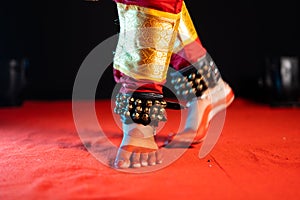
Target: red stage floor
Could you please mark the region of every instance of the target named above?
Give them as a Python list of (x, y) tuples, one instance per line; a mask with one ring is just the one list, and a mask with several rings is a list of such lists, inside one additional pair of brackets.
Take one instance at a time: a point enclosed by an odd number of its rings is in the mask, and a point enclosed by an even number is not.
[[(261, 105), (242, 99), (236, 99), (227, 110), (225, 123), (219, 141), (209, 155), (202, 159), (198, 157), (200, 146), (193, 148), (187, 149), (181, 157), (166, 167), (146, 173), (127, 173), (118, 171), (107, 166), (98, 161), (84, 146), (76, 130), (73, 119), (71, 101), (27, 101), (22, 107), (14, 108), (0, 108), (0, 199), (123, 199), (246, 199), (295, 200), (300, 198), (300, 108), (271, 108), (267, 105)], [(96, 107), (100, 124), (113, 143), (118, 143), (121, 138), (121, 131), (110, 116), (110, 101), (96, 101)], [(174, 130), (176, 122), (176, 111), (168, 111), (168, 122), (162, 131)], [(85, 116), (87, 125), (89, 122), (89, 115)], [(87, 129), (86, 132), (94, 133), (92, 129)], [(108, 113), (104, 117), (102, 113)], [(168, 148), (169, 153), (173, 150)]]

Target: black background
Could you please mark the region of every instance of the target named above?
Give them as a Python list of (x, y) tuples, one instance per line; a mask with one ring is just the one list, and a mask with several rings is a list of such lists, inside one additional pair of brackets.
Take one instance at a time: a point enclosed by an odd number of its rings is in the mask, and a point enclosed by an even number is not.
[[(110, 0), (100, 0), (96, 2), (86, 2), (82, 0), (44, 1), (1, 1), (0, 16), (1, 29), (0, 36), (0, 60), (5, 61), (13, 58), (20, 59), (26, 57), (29, 61), (29, 66), (27, 70), (27, 82), (25, 99), (70, 99), (72, 95), (72, 88), (76, 74), (81, 64), (90, 51), (103, 41), (117, 33), (119, 27), (114, 22), (117, 18), (117, 10), (114, 2)], [(202, 42), (215, 61), (223, 77), (233, 88), (237, 96), (253, 97), (258, 94), (256, 90), (258, 81), (264, 74), (264, 62), (266, 58), (280, 56), (299, 56), (299, 19), (297, 2), (289, 0), (282, 1), (254, 0), (228, 0), (224, 1), (200, 0), (185, 0), (186, 4)], [(110, 66), (104, 78), (107, 85), (107, 93), (97, 98), (110, 98), (109, 91), (115, 86)], [(0, 74), (5, 68), (5, 62), (1, 63)]]

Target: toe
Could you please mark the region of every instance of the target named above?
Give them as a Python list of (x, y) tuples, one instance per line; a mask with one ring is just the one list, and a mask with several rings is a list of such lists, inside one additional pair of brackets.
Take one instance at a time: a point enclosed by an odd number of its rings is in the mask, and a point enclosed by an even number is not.
[(137, 168), (141, 167), (140, 154), (141, 153), (132, 153), (131, 161), (132, 165), (133, 168)]
[(141, 156), (141, 165), (144, 166), (148, 166), (148, 153), (142, 153)]
[(131, 155), (131, 152), (124, 150), (120, 148), (117, 155), (115, 160), (114, 165), (117, 168), (129, 168), (130, 166), (130, 159), (129, 159)]
[(161, 164), (163, 160), (163, 156), (162, 152), (158, 151), (156, 153), (156, 162), (157, 164)]
[(148, 165), (152, 166), (155, 165), (156, 165), (156, 153), (154, 152), (152, 152), (148, 154), (149, 158), (148, 159)]

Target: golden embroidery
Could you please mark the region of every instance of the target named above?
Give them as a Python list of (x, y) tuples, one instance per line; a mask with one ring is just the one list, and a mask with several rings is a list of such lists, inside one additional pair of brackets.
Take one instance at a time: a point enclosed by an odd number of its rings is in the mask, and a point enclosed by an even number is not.
[(184, 2), (183, 2), (180, 20), (178, 29), (178, 33), (174, 46), (174, 51), (175, 53), (181, 50), (184, 46), (193, 42), (197, 39), (198, 36), (195, 28), (191, 18)]
[(119, 39), (114, 58), (114, 68), (135, 79), (148, 79), (159, 82), (163, 81), (166, 77), (167, 70), (169, 65), (170, 57), (171, 56), (178, 27), (180, 14), (174, 14), (137, 6), (118, 3), (117, 5), (120, 22), (120, 32)]

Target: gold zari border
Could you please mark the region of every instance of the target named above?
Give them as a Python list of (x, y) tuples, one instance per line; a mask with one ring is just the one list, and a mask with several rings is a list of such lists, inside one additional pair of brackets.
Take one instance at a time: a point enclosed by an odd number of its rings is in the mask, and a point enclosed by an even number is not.
[(144, 79), (161, 82), (165, 79), (171, 56), (178, 27), (180, 17), (180, 13), (174, 14), (138, 6), (134, 5), (129, 5), (117, 3), (117, 5), (120, 23), (120, 32), (119, 39), (114, 58), (114, 68), (131, 77), (138, 79)]
[(174, 46), (174, 50), (172, 50), (176, 53), (180, 51), (183, 47), (195, 41), (198, 37), (198, 35), (194, 26), (193, 22), (191, 18), (184, 2), (183, 2), (180, 20), (178, 29), (178, 33)]

